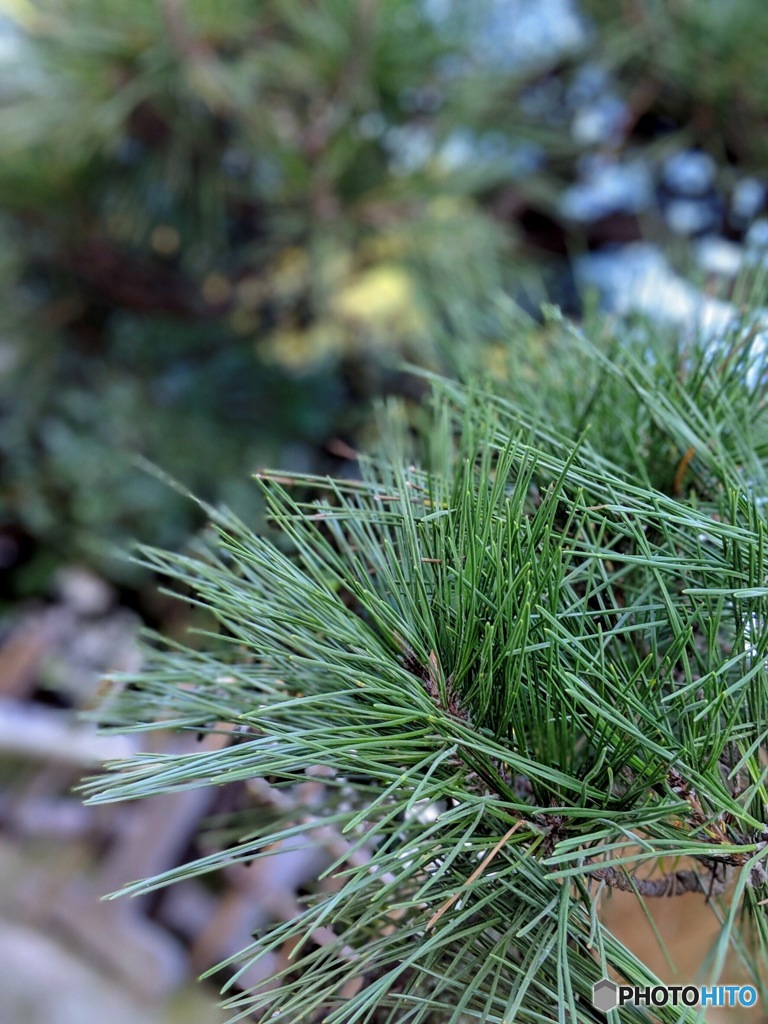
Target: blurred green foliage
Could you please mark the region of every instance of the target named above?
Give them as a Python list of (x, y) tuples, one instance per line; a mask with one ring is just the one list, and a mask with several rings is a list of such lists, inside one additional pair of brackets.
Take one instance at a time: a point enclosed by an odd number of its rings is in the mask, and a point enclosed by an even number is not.
[(531, 244), (557, 254), (584, 242), (558, 223), (557, 198), (580, 152), (614, 146), (612, 141), (575, 142), (565, 96), (581, 61), (617, 70), (632, 117), (669, 116), (714, 152), (720, 139), (745, 161), (759, 155), (765, 74), (756, 45), (768, 23), (760, 4), (667, 3), (581, 4), (589, 15), (581, 49), (545, 52), (532, 64), (488, 57), (490, 0), (467, 5), (453, 0), (232, 0), (224, 10), (213, 0), (137, 0), (124, 6), (96, 0), (3, 0), (5, 55), (0, 62), (0, 284), (6, 297), (6, 322), (0, 353), (0, 530), (20, 531), (51, 558), (103, 558), (105, 543), (132, 539), (174, 546), (196, 525), (188, 504), (130, 462), (144, 455), (200, 495), (254, 514), (246, 474), (265, 463), (297, 470), (326, 470), (365, 433), (370, 398), (405, 386), (396, 369), (404, 360), (445, 371), (494, 365), (502, 339), (492, 300), (504, 291), (534, 307), (546, 298), (541, 267), (531, 263)]
[(583, 7), (596, 21), (603, 61), (620, 72), (630, 97), (634, 116), (640, 118), (648, 113), (667, 118), (719, 158), (760, 166), (768, 155), (765, 129), (768, 106), (768, 69), (764, 57), (768, 40), (768, 7), (759, 0), (738, 0), (729, 4), (714, 0), (626, 0), (620, 4), (608, 4), (595, 0), (584, 0)]
[(23, 33), (16, 39), (24, 72), (3, 81), (0, 109), (3, 277), (10, 313), (5, 369), (0, 378), (0, 452), (6, 484), (1, 515), (60, 552), (94, 555), (94, 538), (175, 543), (190, 529), (189, 511), (170, 491), (130, 467), (129, 454), (144, 454), (199, 493), (237, 503), (248, 471), (267, 461), (309, 468), (335, 433), (353, 439), (363, 417), (355, 405), (389, 386), (386, 368), (404, 357), (443, 366), (449, 353), (435, 341), (449, 326), (452, 310), (479, 303), (502, 283), (511, 238), (481, 208), (482, 193), (510, 171), (496, 156), (454, 167), (441, 154), (459, 125), (479, 112), (483, 73), (462, 50), (460, 24), (436, 24), (414, 0), (231, 3), (224, 12), (212, 1), (142, 0), (119, 6), (96, 0), (11, 6)]

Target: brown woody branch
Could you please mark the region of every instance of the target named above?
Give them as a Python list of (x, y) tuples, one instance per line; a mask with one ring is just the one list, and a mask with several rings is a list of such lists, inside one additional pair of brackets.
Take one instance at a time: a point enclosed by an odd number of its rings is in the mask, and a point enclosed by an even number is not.
[(665, 875), (659, 878), (647, 879), (637, 877), (612, 867), (589, 869), (592, 876), (621, 891), (635, 893), (645, 897), (670, 897), (688, 893), (702, 893), (708, 897), (721, 894), (727, 889), (732, 877), (733, 869), (731, 865), (723, 864), (722, 877), (718, 877), (717, 869), (707, 869), (707, 874), (702, 874), (694, 870), (680, 870)]

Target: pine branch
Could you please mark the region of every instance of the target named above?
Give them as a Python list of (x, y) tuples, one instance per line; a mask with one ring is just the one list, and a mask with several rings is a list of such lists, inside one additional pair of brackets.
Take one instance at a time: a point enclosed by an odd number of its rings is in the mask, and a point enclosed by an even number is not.
[[(311, 893), (296, 918), (277, 921), (230, 965), (234, 975), (289, 942), (295, 949), (291, 962), (264, 988), (232, 994), (227, 1004), (234, 1015), (267, 1014), (271, 1020), (488, 1020), (594, 1019), (590, 985), (610, 971), (641, 985), (654, 980), (599, 922), (596, 899), (606, 885), (649, 898), (691, 892), (730, 901), (714, 960), (718, 971), (730, 946), (764, 992), (764, 966), (737, 926), (736, 905), (740, 900), (761, 944), (768, 941), (760, 907), (766, 893), (765, 677), (768, 648), (765, 530), (760, 490), (744, 483), (736, 450), (671, 462), (680, 481), (701, 465), (695, 498), (653, 489), (589, 442), (505, 397), (437, 380), (421, 465), (400, 422), (389, 420), (386, 455), (365, 461), (358, 482), (263, 473), (259, 481), (280, 546), (256, 535), (228, 513), (212, 513), (208, 542), (186, 556), (146, 548), (140, 557), (218, 619), (220, 631), (202, 652), (168, 644), (141, 676), (122, 680), (101, 714), (114, 728), (230, 729), (231, 744), (213, 752), (135, 757), (85, 785), (93, 803), (243, 780), (275, 796), (267, 819), (254, 806), (247, 828), (188, 866), (126, 886), (133, 893), (270, 855), (276, 844), (306, 845), (333, 838), (332, 888)], [(738, 360), (740, 349), (701, 370), (700, 394), (721, 388), (719, 436), (734, 444), (745, 417), (755, 438), (764, 430), (760, 393), (742, 380), (715, 376)], [(693, 430), (707, 433), (686, 402), (635, 387), (633, 360), (608, 371), (598, 350), (592, 356), (612, 389), (619, 380), (686, 446)], [(309, 813), (291, 796), (321, 767), (327, 799)], [(762, 455), (753, 454), (749, 472), (762, 481)], [(647, 874), (662, 859), (674, 866), (659, 878)]]

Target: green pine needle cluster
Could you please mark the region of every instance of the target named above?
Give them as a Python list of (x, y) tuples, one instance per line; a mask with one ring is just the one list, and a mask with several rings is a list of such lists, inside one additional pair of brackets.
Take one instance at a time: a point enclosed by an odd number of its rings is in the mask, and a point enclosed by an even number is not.
[[(715, 352), (677, 347), (639, 332), (612, 355), (565, 325), (553, 324), (549, 338), (564, 357), (543, 398), (521, 378), (495, 388), (433, 380), (433, 401), (418, 432), (391, 408), (380, 455), (363, 461), (360, 480), (262, 475), (259, 480), (277, 535), (258, 537), (232, 515), (211, 510), (209, 540), (187, 556), (145, 549), (142, 560), (215, 617), (221, 629), (188, 649), (167, 644), (101, 708), (102, 720), (117, 728), (231, 731), (231, 743), (214, 752), (138, 756), (85, 785), (94, 803), (256, 779), (295, 794), (299, 783), (321, 777), (327, 794), (322, 806), (247, 811), (202, 859), (126, 888), (134, 894), (273, 854), (276, 844), (312, 844), (319, 824), (337, 832), (340, 852), (296, 918), (271, 926), (232, 962), (227, 1005), (234, 1018), (342, 1022), (598, 1021), (605, 1018), (591, 1007), (591, 984), (609, 974), (648, 984), (653, 976), (602, 924), (598, 904), (612, 888), (634, 891), (641, 900), (676, 891), (698, 892), (721, 908), (722, 929), (704, 981), (720, 977), (728, 955), (737, 958), (765, 1000), (768, 795), (766, 784), (768, 589), (764, 508), (766, 449), (763, 358), (753, 342), (737, 334)], [(295, 946), (290, 965), (269, 987), (239, 990), (237, 973), (290, 940)], [(667, 1008), (656, 1012), (660, 1021), (695, 1019), (695, 1011)]]

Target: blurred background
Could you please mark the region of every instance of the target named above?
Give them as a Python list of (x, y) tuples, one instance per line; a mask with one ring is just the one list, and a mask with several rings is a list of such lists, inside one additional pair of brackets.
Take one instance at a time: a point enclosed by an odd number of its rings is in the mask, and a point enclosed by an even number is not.
[[(131, 0), (0, 0), (0, 631), (0, 1020), (38, 1024), (101, 1021), (220, 1021), (213, 994), (190, 979), (247, 945), (255, 926), (294, 912), (296, 898), (333, 852), (276, 857), (271, 877), (251, 869), (207, 885), (190, 881), (152, 899), (99, 903), (100, 896), (206, 849), (201, 826), (236, 806), (269, 809), (270, 793), (254, 787), (112, 809), (83, 807), (71, 788), (103, 760), (138, 748), (137, 737), (100, 736), (78, 713), (94, 707), (105, 672), (139, 669), (138, 630), (145, 625), (180, 638), (193, 623), (190, 609), (159, 594), (155, 581), (124, 555), (135, 542), (181, 548), (203, 523), (197, 506), (161, 477), (165, 474), (206, 501), (227, 503), (259, 529), (263, 513), (249, 476), (263, 466), (318, 473), (354, 473), (355, 451), (375, 443), (375, 404), (394, 394), (416, 405), (424, 386), (402, 369), (406, 362), (445, 373), (489, 375), (546, 391), (549, 350), (541, 304), (554, 303), (579, 322), (599, 307), (620, 323), (656, 320), (660, 329), (723, 330), (747, 301), (764, 302), (768, 244), (768, 7), (759, 0), (472, 0)], [(713, 932), (706, 908), (697, 904), (681, 944)]]

